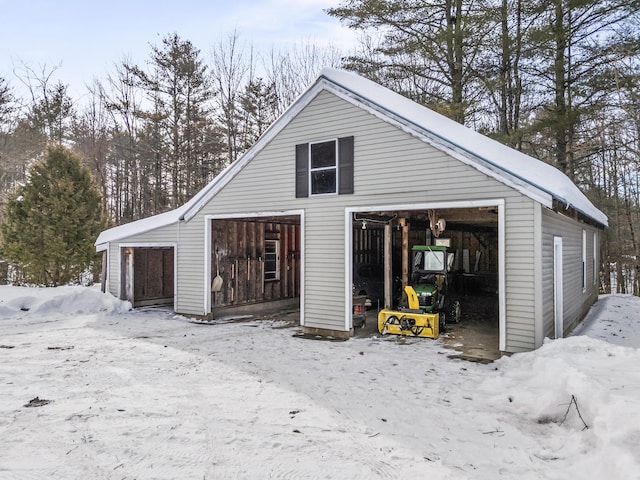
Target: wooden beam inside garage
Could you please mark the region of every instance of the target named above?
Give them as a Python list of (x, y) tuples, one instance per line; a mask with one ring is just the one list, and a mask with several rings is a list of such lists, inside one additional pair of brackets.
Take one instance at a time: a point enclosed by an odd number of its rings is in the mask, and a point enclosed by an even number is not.
[(399, 221), (401, 227), (402, 235), (402, 287), (404, 292), (404, 287), (408, 286), (409, 276), (409, 226), (407, 222), (406, 218), (400, 218)]
[(392, 294), (393, 282), (392, 259), (392, 228), (390, 224), (386, 224), (384, 227), (384, 308), (388, 309), (392, 308)]

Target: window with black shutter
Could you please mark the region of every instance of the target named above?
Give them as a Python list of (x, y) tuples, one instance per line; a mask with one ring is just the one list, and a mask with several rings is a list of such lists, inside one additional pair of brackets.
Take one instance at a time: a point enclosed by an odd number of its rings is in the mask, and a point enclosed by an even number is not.
[(353, 194), (354, 137), (344, 137), (336, 140), (302, 144), (296, 145), (296, 198), (330, 194)]

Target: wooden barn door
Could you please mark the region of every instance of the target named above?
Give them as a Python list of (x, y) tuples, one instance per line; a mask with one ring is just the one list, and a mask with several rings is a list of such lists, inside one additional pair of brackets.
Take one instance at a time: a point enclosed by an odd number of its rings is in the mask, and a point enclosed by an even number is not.
[(174, 287), (174, 253), (172, 247), (146, 247), (133, 249), (133, 306), (173, 303)]

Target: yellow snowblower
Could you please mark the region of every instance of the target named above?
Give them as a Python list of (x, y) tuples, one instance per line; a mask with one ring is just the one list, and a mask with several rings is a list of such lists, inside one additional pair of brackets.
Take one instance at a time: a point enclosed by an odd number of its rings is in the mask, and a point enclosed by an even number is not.
[(437, 338), (440, 331), (444, 331), (447, 321), (456, 323), (460, 321), (460, 302), (450, 295), (451, 281), (449, 277), (453, 266), (455, 251), (443, 246), (417, 245), (412, 248), (413, 256), (411, 285), (405, 287), (408, 308), (402, 306), (396, 310), (384, 309), (379, 312), (378, 319), (378, 331), (382, 334), (388, 333), (393, 334)]
[(423, 337), (427, 337), (436, 339), (439, 335), (439, 313), (427, 313), (420, 306), (417, 294), (412, 286), (406, 286), (404, 290), (407, 296), (409, 307), (397, 310), (390, 310), (384, 309), (379, 312), (378, 317), (378, 333), (385, 334), (410, 335)]

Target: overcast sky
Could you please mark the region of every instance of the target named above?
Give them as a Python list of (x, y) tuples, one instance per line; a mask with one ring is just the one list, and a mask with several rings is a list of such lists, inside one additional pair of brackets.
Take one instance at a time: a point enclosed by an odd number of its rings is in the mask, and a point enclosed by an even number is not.
[(241, 41), (268, 50), (272, 47), (279, 50), (291, 45), (309, 41), (319, 44), (331, 44), (345, 48), (352, 44), (354, 35), (337, 20), (327, 15), (323, 10), (340, 5), (339, 0), (103, 0), (0, 0), (0, 75), (15, 87), (19, 83), (13, 74), (14, 68), (21, 72), (23, 63), (37, 71), (58, 66), (54, 79), (70, 85), (72, 95), (79, 93), (95, 78), (104, 79), (108, 73), (114, 73), (114, 65), (126, 57), (141, 65), (148, 57), (150, 52), (149, 44), (159, 44), (162, 36), (176, 32), (183, 40), (190, 40), (202, 53), (204, 59), (209, 63), (211, 47), (238, 31)]

